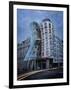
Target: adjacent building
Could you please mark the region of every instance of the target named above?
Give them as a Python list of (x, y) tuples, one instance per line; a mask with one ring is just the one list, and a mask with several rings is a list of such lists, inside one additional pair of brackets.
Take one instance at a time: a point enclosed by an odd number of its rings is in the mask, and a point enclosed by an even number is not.
[(23, 43), (18, 43), (17, 48), (17, 68), (18, 66), (17, 70), (18, 68), (18, 72), (22, 72), (24, 67), (24, 60), (25, 56), (27, 53), (30, 46), (30, 38), (27, 39), (23, 41), (21, 42)]
[(63, 63), (63, 39), (62, 41), (59, 37), (55, 36), (54, 37), (54, 58), (53, 63), (57, 63), (58, 65), (62, 65)]

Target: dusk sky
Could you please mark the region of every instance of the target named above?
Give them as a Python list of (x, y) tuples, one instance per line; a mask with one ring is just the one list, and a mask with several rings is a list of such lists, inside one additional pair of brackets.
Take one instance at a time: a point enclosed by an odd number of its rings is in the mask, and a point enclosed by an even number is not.
[(31, 23), (34, 21), (36, 21), (38, 24), (42, 22), (43, 19), (48, 18), (51, 20), (54, 26), (55, 32), (56, 30), (56, 34), (59, 38), (63, 39), (63, 11), (54, 11), (42, 10), (38, 10), (24, 9), (17, 9), (17, 42), (19, 43), (23, 41), (29, 37), (30, 37), (31, 33), (30, 24)]

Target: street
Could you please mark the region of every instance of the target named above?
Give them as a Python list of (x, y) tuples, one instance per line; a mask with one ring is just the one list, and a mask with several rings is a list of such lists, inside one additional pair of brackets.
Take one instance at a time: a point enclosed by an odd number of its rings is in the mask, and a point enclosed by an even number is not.
[(63, 70), (61, 69), (49, 69), (51, 70), (43, 69), (45, 70), (40, 70), (27, 73), (27, 74), (22, 75), (17, 79), (20, 80), (30, 80), (43, 79), (51, 79), (55, 78), (53, 79), (58, 78), (63, 78)]

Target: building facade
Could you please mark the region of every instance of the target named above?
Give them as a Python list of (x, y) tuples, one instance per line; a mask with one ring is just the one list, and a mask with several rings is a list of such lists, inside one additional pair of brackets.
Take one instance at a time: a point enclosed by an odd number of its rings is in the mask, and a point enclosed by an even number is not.
[(62, 41), (59, 37), (55, 36), (54, 37), (54, 58), (53, 63), (55, 63), (62, 64), (63, 62), (63, 39)]
[(40, 27), (41, 31), (41, 57), (44, 57), (53, 58), (53, 54), (54, 42), (54, 31), (52, 21), (51, 23), (50, 19), (44, 19), (42, 22)]
[[(46, 19), (42, 20), (43, 21), (39, 24), (36, 22), (32, 22), (30, 25), (31, 30), (31, 34), (30, 38), (22, 42), (22, 44), (19, 44), (17, 48), (18, 48), (17, 50), (18, 54), (17, 52), (18, 61), (18, 65), (19, 65), (21, 66), (18, 66), (20, 70), (24, 68), (24, 69), (29, 70), (33, 70), (44, 69), (48, 68), (53, 67), (54, 64), (58, 64), (59, 65), (61, 63), (63, 63), (63, 41), (58, 38), (55, 34), (55, 31), (54, 26), (51, 20), (49, 19)], [(21, 62), (21, 65), (20, 64)]]
[(30, 39), (29, 38), (25, 40), (21, 43), (18, 43), (17, 46), (17, 69), (19, 73), (23, 71), (24, 65), (24, 61), (25, 55), (26, 55), (28, 50), (30, 46)]

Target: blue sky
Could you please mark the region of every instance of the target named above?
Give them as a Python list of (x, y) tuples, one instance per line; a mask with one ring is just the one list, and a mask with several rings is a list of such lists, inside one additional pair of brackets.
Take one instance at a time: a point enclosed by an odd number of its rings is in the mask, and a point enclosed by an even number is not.
[(54, 11), (40, 10), (25, 9), (17, 9), (17, 42), (19, 43), (26, 39), (26, 38), (30, 37), (31, 33), (30, 24), (31, 22), (35, 21), (39, 23), (41, 23), (43, 19), (48, 18), (51, 20), (54, 25), (54, 26), (56, 33), (56, 34), (59, 38), (63, 39), (63, 11)]

